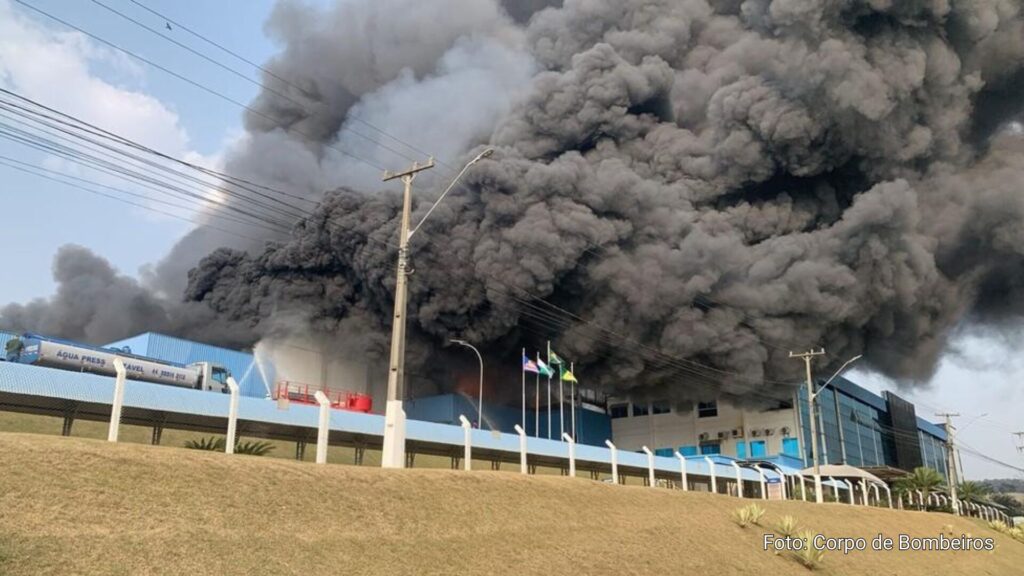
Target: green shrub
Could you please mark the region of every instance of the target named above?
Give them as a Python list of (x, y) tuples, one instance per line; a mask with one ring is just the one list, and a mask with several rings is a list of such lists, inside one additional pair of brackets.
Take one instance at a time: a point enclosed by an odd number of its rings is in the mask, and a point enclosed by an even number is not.
[(782, 536), (787, 537), (791, 537), (796, 534), (798, 527), (796, 519), (793, 516), (788, 515), (781, 517), (775, 528), (777, 533)]
[[(236, 443), (234, 453), (239, 454), (258, 456), (262, 456), (267, 454), (275, 448), (270, 442), (262, 441), (247, 441)], [(204, 438), (189, 440), (184, 443), (184, 447), (190, 449), (210, 451), (224, 451), (226, 443), (225, 438), (219, 437)]]
[(218, 437), (206, 437), (196, 440), (189, 440), (184, 443), (184, 447), (188, 449), (211, 451), (223, 451), (225, 448), (225, 439)]
[(794, 557), (798, 562), (809, 570), (813, 570), (820, 566), (823, 560), (824, 554), (824, 550), (819, 550), (813, 547), (812, 541), (816, 534), (810, 531), (806, 530), (801, 532), (797, 537), (804, 541), (802, 549), (793, 551), (792, 553)]
[(250, 441), (236, 444), (235, 453), (256, 456), (262, 456), (267, 454), (275, 448), (271, 443), (264, 441)]
[(762, 508), (756, 504), (752, 504), (746, 508), (749, 508), (750, 521), (752, 524), (760, 526), (766, 511)]
[(750, 511), (748, 507), (744, 507), (736, 509), (732, 513), (732, 520), (742, 528), (746, 528), (751, 522)]

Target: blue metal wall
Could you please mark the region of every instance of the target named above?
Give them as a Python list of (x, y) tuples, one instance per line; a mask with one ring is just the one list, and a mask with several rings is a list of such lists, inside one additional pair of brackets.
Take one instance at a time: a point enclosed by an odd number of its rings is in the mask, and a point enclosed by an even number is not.
[(268, 391), (273, 389), (273, 370), (270, 364), (263, 366), (262, 371), (251, 353), (232, 350), (155, 333), (147, 333), (108, 344), (109, 347), (130, 347), (132, 353), (173, 362), (186, 364), (200, 361), (218, 364), (226, 367), (238, 381), (242, 395), (261, 398), (268, 396)]
[[(408, 419), (459, 425), (459, 415), (465, 415), (475, 426), (478, 412), (476, 402), (462, 395), (446, 394), (404, 401), (404, 407)], [(599, 446), (604, 446), (604, 441), (612, 438), (610, 418), (606, 415), (588, 410), (577, 411), (578, 443)], [(507, 433), (514, 433), (514, 426), (522, 421), (522, 408), (497, 405), (488, 405), (485, 400), (483, 415), (485, 430), (492, 429)], [(533, 437), (539, 423), (541, 438), (547, 438), (548, 425), (546, 411), (542, 409), (539, 422), (535, 418), (535, 413), (531, 410), (527, 410), (526, 429), (528, 436)], [(560, 434), (559, 411), (555, 408), (552, 414), (552, 440), (559, 440)], [(571, 426), (568, 409), (566, 405), (566, 426)]]

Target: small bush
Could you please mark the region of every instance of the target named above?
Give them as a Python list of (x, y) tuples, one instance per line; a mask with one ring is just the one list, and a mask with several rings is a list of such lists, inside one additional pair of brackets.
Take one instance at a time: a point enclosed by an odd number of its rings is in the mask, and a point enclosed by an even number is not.
[(189, 440), (184, 443), (184, 447), (188, 449), (211, 451), (223, 451), (225, 447), (225, 439), (217, 437), (210, 437), (206, 438), (201, 438), (197, 440)]
[(762, 508), (756, 504), (752, 504), (747, 507), (750, 511), (750, 521), (752, 524), (760, 526), (766, 511)]
[(236, 454), (242, 454), (254, 456), (263, 456), (274, 450), (275, 447), (270, 443), (265, 441), (249, 441), (236, 444), (235, 451)]
[[(236, 443), (234, 453), (239, 454), (258, 456), (262, 456), (267, 454), (276, 448), (270, 442), (262, 441), (247, 441)], [(209, 451), (224, 451), (226, 444), (225, 438), (221, 437), (209, 437), (197, 439), (189, 440), (184, 443), (184, 447), (190, 449)]]
[(787, 537), (791, 537), (796, 534), (798, 527), (796, 519), (793, 516), (788, 515), (781, 517), (775, 528), (777, 533), (782, 536)]
[(813, 570), (820, 566), (823, 560), (824, 554), (824, 550), (819, 550), (814, 547), (812, 541), (816, 534), (810, 531), (802, 531), (798, 536), (803, 542), (802, 549), (791, 552), (798, 562), (809, 570)]
[(989, 521), (987, 526), (991, 529), (1001, 533), (1008, 534), (1011, 530), (1008, 525), (1001, 521)]
[(742, 528), (746, 528), (751, 522), (750, 512), (749, 507), (743, 507), (737, 509), (732, 512), (732, 520)]

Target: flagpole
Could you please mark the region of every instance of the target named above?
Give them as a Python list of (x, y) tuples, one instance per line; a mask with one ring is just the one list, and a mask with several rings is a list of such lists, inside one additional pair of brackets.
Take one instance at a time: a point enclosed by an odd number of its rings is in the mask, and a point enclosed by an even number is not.
[[(539, 437), (539, 370), (535, 375), (535, 437)], [(539, 361), (539, 353), (537, 353), (537, 358)]]
[(572, 435), (574, 442), (577, 440), (576, 429), (576, 407), (575, 382), (574, 363), (570, 362), (570, 371), (573, 375), (573, 379), (570, 383), (571, 395), (571, 413)]
[(563, 366), (560, 362), (559, 367), (559, 402), (560, 424), (560, 438), (564, 441), (563, 435), (565, 434), (564, 417), (564, 390), (562, 376)]
[[(522, 377), (522, 426), (523, 430), (526, 430), (526, 387), (525, 381), (526, 367), (523, 361), (524, 360), (520, 360)], [(525, 358), (525, 348), (523, 348), (521, 358)]]
[(551, 408), (551, 373), (550, 369), (551, 363), (551, 352), (550, 341), (547, 341), (547, 360), (549, 368), (549, 372), (547, 376), (547, 417), (548, 439), (552, 439), (552, 426), (551, 419), (552, 415)]

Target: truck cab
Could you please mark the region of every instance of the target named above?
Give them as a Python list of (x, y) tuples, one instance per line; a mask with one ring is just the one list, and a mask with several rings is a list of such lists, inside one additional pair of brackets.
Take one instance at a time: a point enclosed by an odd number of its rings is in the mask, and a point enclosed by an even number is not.
[(226, 381), (231, 375), (230, 371), (225, 367), (221, 365), (207, 362), (198, 362), (188, 365), (194, 367), (201, 369), (202, 376), (196, 388), (202, 390), (224, 393), (230, 393), (230, 389)]

